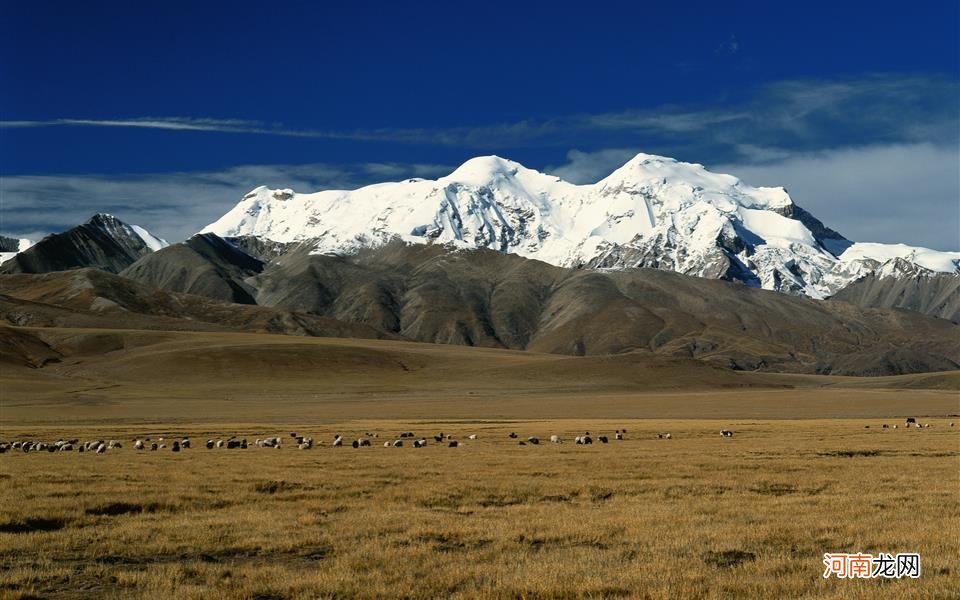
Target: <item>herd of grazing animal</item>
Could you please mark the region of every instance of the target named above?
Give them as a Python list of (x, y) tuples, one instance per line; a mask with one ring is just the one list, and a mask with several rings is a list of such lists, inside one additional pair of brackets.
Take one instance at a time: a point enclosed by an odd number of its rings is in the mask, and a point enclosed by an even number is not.
[[(122, 448), (121, 442), (99, 440), (81, 443), (76, 439), (50, 443), (39, 441), (18, 441), (8, 442), (0, 441), (0, 454), (12, 450), (20, 450), (24, 452), (47, 451), (72, 451), (75, 447), (80, 452), (90, 451), (103, 454), (107, 449)], [(232, 436), (225, 439), (207, 439), (203, 445), (207, 450), (222, 449), (246, 449), (250, 447), (279, 449), (284, 447), (282, 436), (258, 438), (251, 444), (247, 438)], [(168, 440), (161, 436), (154, 440), (146, 437), (133, 439), (133, 448), (138, 451), (148, 451), (153, 452), (168, 449), (174, 453), (191, 448), (191, 440), (186, 437), (174, 440)], [(428, 444), (428, 437), (416, 437), (413, 432), (401, 432), (397, 438), (384, 441), (383, 447), (403, 448), (407, 439), (414, 438), (411, 442), (412, 448), (425, 448)], [(324, 445), (323, 441), (315, 442), (313, 437), (291, 433), (290, 437), (295, 447), (301, 450), (307, 450)], [(432, 442), (450, 448), (458, 448), (462, 443), (452, 435), (441, 432), (432, 436)], [(380, 436), (375, 433), (368, 433), (353, 440), (348, 444), (354, 448), (372, 447), (372, 439)], [(574, 438), (577, 445), (594, 443), (588, 431), (585, 435)], [(530, 436), (519, 445), (540, 445), (540, 437)], [(331, 447), (343, 447), (345, 442), (343, 436), (338, 434), (331, 443)], [(626, 430), (616, 430), (614, 440), (623, 440)], [(559, 435), (551, 435), (549, 439), (552, 443), (559, 444), (563, 442)], [(479, 439), (478, 434), (470, 434), (465, 438), (472, 442)], [(598, 441), (605, 444), (609, 442), (608, 436), (598, 436)], [(515, 432), (508, 435), (514, 439), (519, 436)]]
[(102, 454), (109, 450), (121, 448), (122, 444), (116, 440), (97, 440), (82, 442), (78, 439), (64, 440), (60, 439), (55, 442), (48, 442), (33, 440), (0, 441), (0, 455), (9, 451), (19, 451), (24, 453), (37, 452), (70, 452), (75, 451), (79, 453), (90, 452), (98, 454)]
[[(100, 439), (82, 442), (78, 439), (60, 439), (55, 442), (32, 440), (0, 441), (0, 454), (16, 451), (25, 453), (38, 452), (70, 452), (103, 454), (110, 450), (118, 449), (123, 447), (119, 441)], [(410, 439), (410, 447), (423, 448), (428, 445), (428, 437), (432, 437), (432, 443), (450, 448), (458, 448), (463, 444), (452, 435), (441, 432), (435, 435), (426, 437), (417, 436), (412, 432), (406, 431), (383, 442), (384, 448), (400, 448), (405, 446), (405, 440)], [(219, 449), (245, 449), (249, 447), (282, 449), (284, 445), (282, 436), (258, 438), (251, 444), (246, 438), (231, 436), (225, 439), (208, 439), (204, 445), (208, 450)], [(170, 440), (160, 437), (155, 440), (145, 437), (133, 439), (133, 448), (138, 451), (154, 452), (168, 449), (175, 453), (193, 448), (189, 437)], [(317, 446), (323, 446), (324, 442), (292, 432), (290, 438), (294, 447), (301, 450), (309, 450)], [(610, 438), (605, 435), (591, 436), (590, 431), (574, 437), (575, 445), (593, 445), (595, 441), (601, 444), (609, 444)], [(370, 447), (374, 438), (379, 438), (379, 433), (367, 433), (347, 443), (354, 448)], [(913, 416), (905, 419), (904, 428), (929, 429), (930, 423), (919, 423)], [(540, 445), (540, 437), (531, 436), (517, 442), (521, 446)], [(330, 445), (336, 448), (346, 445), (343, 436), (337, 434)], [(624, 441), (627, 429), (617, 429), (614, 434), (613, 441)], [(554, 434), (547, 439), (554, 444), (561, 444), (565, 441), (560, 435)], [(655, 439), (673, 440), (672, 433), (656, 433)], [(735, 432), (722, 428), (719, 435), (724, 438), (732, 438)], [(882, 429), (898, 429), (898, 425), (880, 424)], [(478, 434), (470, 434), (465, 438), (471, 442), (478, 440)], [(507, 437), (511, 439), (519, 439), (517, 432), (510, 432)], [(950, 422), (948, 427), (955, 427), (955, 422)], [(870, 429), (870, 425), (865, 425), (864, 429)]]
[[(905, 419), (904, 428), (926, 429), (931, 427), (931, 423), (918, 423), (915, 417), (909, 417)], [(892, 427), (884, 422), (881, 426), (882, 429), (887, 429)], [(955, 422), (950, 422), (948, 427), (955, 427)], [(898, 429), (898, 425), (893, 423), (892, 429)], [(863, 429), (870, 429), (871, 425), (865, 425)]]

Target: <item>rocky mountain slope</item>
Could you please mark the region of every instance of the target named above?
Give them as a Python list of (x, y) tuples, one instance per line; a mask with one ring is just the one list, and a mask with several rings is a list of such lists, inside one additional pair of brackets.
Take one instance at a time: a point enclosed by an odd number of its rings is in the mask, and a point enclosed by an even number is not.
[(119, 273), (124, 277), (170, 291), (194, 294), (235, 303), (255, 304), (254, 291), (244, 280), (262, 271), (264, 263), (248, 254), (233, 244), (212, 234), (197, 234), (181, 244), (174, 244), (142, 257)]
[(903, 260), (898, 260), (850, 284), (839, 291), (833, 298), (866, 307), (906, 309), (951, 320), (955, 323), (960, 323), (960, 275), (934, 272)]
[[(654, 269), (589, 270), (567, 269), (487, 249), (453, 251), (442, 245), (407, 244), (397, 241), (344, 256), (314, 254), (309, 246), (295, 248), (240, 282), (259, 306), (248, 309), (277, 310), (318, 318), (409, 341), (515, 349), (571, 355), (597, 355), (636, 352), (660, 356), (694, 358), (709, 364), (734, 369), (793, 372), (874, 375), (956, 369), (960, 363), (960, 327), (947, 321), (904, 311), (862, 309), (846, 302), (817, 300), (766, 291), (734, 283), (691, 277)], [(152, 285), (115, 277), (108, 289), (134, 289), (138, 292), (98, 292), (77, 305), (54, 283), (49, 284), (56, 293), (38, 295), (42, 279), (17, 281), (17, 299), (79, 309), (108, 307), (119, 298), (148, 298), (153, 285), (189, 286), (193, 278), (155, 278)], [(182, 251), (158, 251), (149, 257), (149, 273), (169, 273), (181, 262), (182, 252), (194, 253), (196, 273), (225, 277), (220, 256)], [(187, 294), (166, 294), (174, 299), (193, 298), (188, 304), (204, 305), (205, 322), (227, 319), (240, 306)], [(121, 307), (128, 312), (152, 312), (196, 318), (194, 312), (168, 309), (166, 302), (147, 301), (148, 311), (129, 299)], [(217, 284), (194, 288), (220, 296)], [(10, 317), (19, 313), (6, 309), (10, 323), (27, 324)], [(71, 320), (60, 315), (54, 323), (62, 327)], [(85, 281), (69, 289), (87, 289), (91, 284)], [(94, 271), (86, 270), (85, 279), (95, 278)], [(203, 243), (216, 245), (213, 234)], [(53, 273), (40, 278), (71, 275)]]
[(14, 255), (0, 266), (0, 273), (42, 273), (87, 267), (95, 267), (111, 273), (117, 273), (135, 262), (138, 258), (167, 246), (167, 242), (154, 236), (139, 226), (126, 224), (112, 215), (100, 213), (95, 215), (87, 222), (61, 233), (51, 235)]
[(168, 331), (239, 331), (293, 335), (392, 339), (398, 336), (357, 323), (346, 323), (330, 317), (283, 309), (235, 304), (191, 294), (171, 293), (93, 268), (86, 268), (43, 274), (0, 274), (0, 319), (11, 325), (25, 327), (48, 327), (163, 330)]

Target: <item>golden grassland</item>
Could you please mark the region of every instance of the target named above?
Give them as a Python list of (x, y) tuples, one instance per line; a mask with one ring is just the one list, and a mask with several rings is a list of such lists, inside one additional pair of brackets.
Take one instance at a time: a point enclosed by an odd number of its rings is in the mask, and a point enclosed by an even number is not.
[[(125, 447), (102, 454), (8, 452), (0, 456), (0, 598), (617, 598), (957, 598), (960, 577), (960, 426), (960, 372), (867, 378), (729, 372), (690, 359), (663, 359), (639, 352), (613, 356), (579, 357), (386, 341), (308, 338), (259, 334), (52, 329), (30, 329), (62, 353), (63, 359), (30, 369), (28, 352), (0, 354), (0, 439), (119, 439)], [(924, 571), (920, 580), (823, 580), (823, 552), (920, 552)], [(229, 437), (286, 437), (283, 449), (207, 450), (201, 442)], [(131, 439), (186, 436), (195, 446), (182, 452), (133, 450)], [(334, 433), (352, 439), (367, 432), (379, 434), (370, 448), (332, 448)], [(427, 448), (383, 448), (403, 430), (429, 438)], [(611, 443), (577, 447), (571, 439), (585, 431), (611, 437)], [(325, 441), (311, 450), (296, 450), (290, 431)], [(506, 434), (539, 435), (543, 444), (521, 446)], [(933, 424), (929, 429), (902, 428), (905, 415)], [(463, 446), (432, 443), (439, 431), (452, 434)], [(721, 427), (735, 430), (732, 440), (718, 437)], [(626, 440), (613, 441), (613, 430), (624, 428)], [(548, 443), (551, 433), (563, 436), (563, 445)]]
[[(364, 420), (291, 426), (201, 423), (170, 426), (101, 423), (94, 426), (3, 425), (2, 438), (119, 438), (125, 446), (102, 455), (10, 452), (0, 456), (0, 597), (346, 598), (350, 597), (467, 598), (693, 598), (956, 598), (960, 583), (960, 430), (941, 415), (929, 429), (880, 429), (881, 419), (771, 420), (520, 420), (508, 421)], [(919, 580), (823, 580), (823, 552), (920, 552), (923, 572)], [(283, 449), (206, 450), (201, 441), (235, 434), (250, 439), (278, 434), (287, 438)], [(428, 437), (442, 430), (463, 442), (457, 449), (434, 443), (423, 449), (382, 447), (382, 442), (408, 430)], [(131, 438), (190, 435), (196, 447), (179, 453), (135, 451)], [(369, 431), (379, 434), (370, 448), (329, 447), (335, 432), (351, 438)], [(573, 445), (572, 437), (585, 431), (612, 436), (610, 444)], [(291, 430), (326, 442), (303, 452), (290, 444)], [(519, 446), (508, 432), (540, 436), (544, 444)], [(551, 434), (563, 435), (567, 443), (557, 445), (544, 441)], [(612, 431), (627, 428), (626, 440), (613, 441)], [(720, 428), (734, 429), (735, 438), (720, 439)], [(656, 439), (657, 432), (671, 432), (673, 440)]]

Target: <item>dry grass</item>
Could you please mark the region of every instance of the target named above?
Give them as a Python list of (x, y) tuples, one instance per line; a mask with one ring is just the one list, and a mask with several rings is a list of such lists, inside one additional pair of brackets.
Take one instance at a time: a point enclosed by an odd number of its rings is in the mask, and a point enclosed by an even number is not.
[[(653, 360), (642, 353), (586, 358), (410, 343), (237, 334), (49, 329), (40, 333), (67, 357), (38, 369), (0, 363), (0, 439), (117, 438), (126, 446), (103, 455), (8, 452), (0, 456), (0, 597), (204, 598), (614, 598), (874, 598), (878, 597), (955, 598), (960, 581), (960, 428), (950, 428), (944, 415), (960, 413), (960, 373), (865, 379), (727, 372), (690, 361)], [(920, 552), (924, 573), (920, 580), (841, 581), (821, 578), (823, 552)], [(289, 442), (283, 449), (207, 450), (200, 442), (234, 434), (251, 439), (282, 434)], [(455, 434), (463, 447), (382, 448), (401, 431)], [(135, 451), (131, 438), (190, 435), (196, 447), (180, 453)], [(584, 447), (570, 441), (585, 430), (608, 434), (627, 427), (627, 440)], [(367, 430), (381, 434), (371, 449), (331, 448), (333, 433), (355, 438)], [(519, 446), (507, 432), (541, 436), (561, 434), (568, 443)], [(327, 444), (304, 452), (289, 445), (290, 430), (313, 436)], [(910, 414), (935, 425), (929, 429), (879, 429)], [(734, 439), (720, 439), (720, 428), (734, 429)], [(671, 432), (673, 440), (654, 439), (657, 432)]]
[[(130, 445), (104, 455), (6, 453), (0, 457), (0, 597), (343, 598), (350, 597), (645, 598), (876, 598), (880, 597), (955, 598), (960, 585), (960, 430), (937, 418), (930, 429), (882, 430), (877, 420), (790, 421), (575, 421), (457, 422), (362, 421), (320, 424), (298, 430), (329, 442), (336, 431), (350, 437), (376, 430), (380, 442), (407, 429), (426, 436), (442, 430), (464, 440), (461, 448), (350, 448), (211, 450), (136, 452)], [(178, 425), (173, 431), (150, 426), (104, 425), (86, 428), (4, 426), (2, 437), (131, 437), (190, 434), (194, 441), (235, 433), (251, 439), (269, 434), (289, 436), (289, 427), (211, 424)], [(822, 552), (920, 552), (924, 564), (921, 580), (823, 580)], [(584, 447), (569, 442), (579, 432), (608, 433), (626, 426), (628, 440)], [(520, 446), (505, 435), (510, 431), (545, 437), (558, 432), (568, 440), (561, 445)], [(734, 439), (718, 438), (721, 426), (736, 430)], [(654, 433), (670, 431), (674, 440), (654, 440)]]

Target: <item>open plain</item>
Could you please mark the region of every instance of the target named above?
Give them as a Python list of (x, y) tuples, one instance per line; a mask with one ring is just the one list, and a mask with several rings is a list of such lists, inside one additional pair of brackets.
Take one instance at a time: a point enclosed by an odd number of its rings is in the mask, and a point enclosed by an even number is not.
[[(653, 598), (954, 597), (960, 585), (960, 427), (956, 373), (871, 378), (735, 373), (684, 360), (664, 360), (636, 353), (604, 357), (577, 357), (375, 340), (304, 338), (256, 334), (12, 329), (41, 336), (67, 357), (33, 369), (8, 356), (3, 368), (0, 426), (3, 440), (117, 439), (123, 446), (100, 453), (8, 451), (0, 456), (0, 597), (346, 598), (350, 597)], [(923, 572), (919, 580), (824, 580), (823, 552), (920, 552)], [(133, 439), (192, 439), (190, 449), (135, 450)], [(382, 446), (408, 431), (428, 440), (425, 448)], [(248, 449), (205, 448), (205, 441), (234, 437), (250, 441)], [(280, 449), (258, 447), (252, 442), (272, 435), (284, 439)], [(298, 450), (290, 433), (313, 437), (313, 449)], [(350, 448), (349, 441), (369, 434), (372, 447)], [(589, 430), (595, 444), (578, 446), (573, 439)], [(433, 438), (441, 432), (460, 442), (456, 449)], [(903, 427), (907, 415), (931, 427)], [(338, 433), (348, 444), (332, 447)]]

